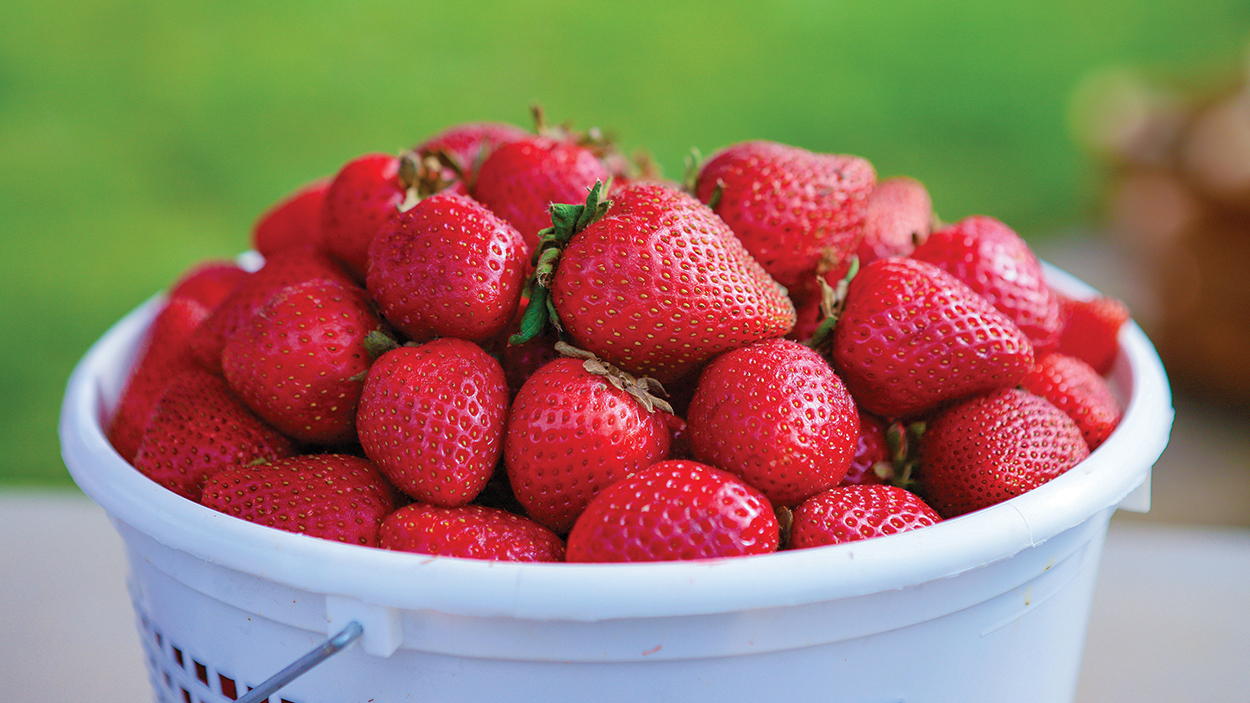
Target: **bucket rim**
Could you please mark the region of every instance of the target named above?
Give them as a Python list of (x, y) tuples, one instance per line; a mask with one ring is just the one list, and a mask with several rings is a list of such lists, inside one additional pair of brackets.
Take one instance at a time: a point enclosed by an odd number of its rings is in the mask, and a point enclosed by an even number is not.
[[(1153, 465), (1166, 446), (1174, 414), (1166, 372), (1150, 341), (1133, 320), (1120, 332), (1120, 351), (1110, 379), (1127, 396), (1122, 422), (1110, 438), (1084, 461), (1048, 483), (1009, 501), (918, 530), (854, 543), (719, 560), (638, 564), (543, 564), (496, 562), (420, 555), (342, 544), (261, 526), (217, 512), (183, 498), (149, 480), (120, 457), (106, 439), (101, 422), (134, 355), (136, 342), (165, 299), (159, 293), (126, 315), (93, 344), (71, 373), (62, 405), (59, 427), (64, 462), (78, 486), (111, 516), (162, 544), (214, 564), (308, 592), (340, 596), (389, 607), (469, 616), (582, 621), (700, 615), (808, 604), (913, 587), (1006, 559), (1097, 516), (1147, 482)], [(1044, 262), (1047, 281), (1066, 294), (1086, 298), (1096, 291), (1070, 275)]]

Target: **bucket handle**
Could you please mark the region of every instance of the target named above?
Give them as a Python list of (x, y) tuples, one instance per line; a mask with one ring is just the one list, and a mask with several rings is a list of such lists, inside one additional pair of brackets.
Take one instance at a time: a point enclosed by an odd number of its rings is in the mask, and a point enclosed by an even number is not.
[(256, 687), (249, 690), (247, 694), (237, 699), (236, 703), (263, 703), (271, 695), (297, 678), (323, 662), (331, 656), (345, 648), (362, 636), (363, 628), (358, 622), (352, 621), (343, 630), (331, 637), (323, 644), (315, 648)]

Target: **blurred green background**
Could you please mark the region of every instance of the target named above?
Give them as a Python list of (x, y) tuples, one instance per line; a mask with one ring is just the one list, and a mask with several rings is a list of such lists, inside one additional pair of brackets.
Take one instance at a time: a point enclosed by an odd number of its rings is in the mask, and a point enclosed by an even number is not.
[(123, 2), (119, 0), (47, 0), (41, 3), (0, 3), (0, 236), (4, 264), (0, 372), (0, 484), (72, 485), (59, 457), (55, 426), (64, 384), (76, 360), (111, 323), (201, 259), (231, 256), (247, 247), (250, 224), (268, 204), (304, 182), (336, 171), (347, 160), (366, 151), (396, 151), (453, 122), (500, 119), (529, 127), (529, 105), (541, 103), (552, 121), (603, 127), (628, 149), (650, 150), (669, 176), (681, 176), (683, 158), (693, 146), (706, 153), (735, 141), (762, 138), (867, 157), (883, 176), (910, 174), (927, 183), (938, 213), (949, 221), (975, 212), (996, 215), (1034, 242), (1090, 219), (1097, 198), (1098, 170), (1076, 144), (1066, 117), (1071, 94), (1084, 76), (1107, 66), (1126, 65), (1163, 78), (1232, 72), (1250, 35), (1250, 5), (1243, 0), (1060, 0), (1048, 3), (950, 2), (579, 2), (384, 3), (380, 2)]

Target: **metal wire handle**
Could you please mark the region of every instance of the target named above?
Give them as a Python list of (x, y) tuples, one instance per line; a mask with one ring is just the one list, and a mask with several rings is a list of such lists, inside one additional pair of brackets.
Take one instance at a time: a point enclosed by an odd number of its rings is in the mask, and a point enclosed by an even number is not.
[(321, 663), (331, 656), (345, 648), (363, 635), (363, 628), (358, 622), (352, 621), (341, 631), (330, 638), (323, 644), (312, 650), (238, 699), (235, 703), (262, 703), (281, 688)]

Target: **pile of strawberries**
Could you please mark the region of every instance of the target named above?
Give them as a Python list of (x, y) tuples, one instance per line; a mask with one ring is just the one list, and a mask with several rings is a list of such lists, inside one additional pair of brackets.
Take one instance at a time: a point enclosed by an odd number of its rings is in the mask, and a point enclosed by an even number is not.
[(369, 153), (289, 195), (259, 217), (251, 236), (259, 268), (219, 260), (196, 265), (168, 290), (106, 430), (118, 453), (156, 483), (211, 508), (270, 527), (370, 547), (491, 560), (606, 562), (717, 558), (833, 544), (919, 528), (1009, 499), (1060, 475), (1105, 441), (1122, 413), (1106, 382), (1128, 312), (1117, 300), (1074, 300), (1051, 289), (1033, 252), (1006, 224), (985, 215), (941, 224), (923, 185), (907, 176), (879, 180), (868, 160), (762, 141), (734, 144), (691, 166), (684, 183), (671, 182), (624, 158), (596, 133), (473, 122), (454, 126), (397, 155)]

